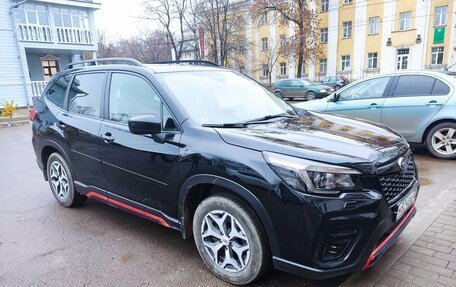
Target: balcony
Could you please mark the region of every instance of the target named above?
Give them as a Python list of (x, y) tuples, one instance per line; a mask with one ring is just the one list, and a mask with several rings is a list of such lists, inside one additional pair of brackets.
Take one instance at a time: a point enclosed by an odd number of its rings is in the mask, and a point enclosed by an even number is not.
[(52, 43), (64, 44), (89, 45), (94, 45), (93, 36), (91, 31), (87, 29), (74, 28), (60, 27), (56, 27), (46, 26), (34, 24), (18, 24), (18, 36), (21, 41), (31, 42)]
[(41, 96), (41, 95), (45, 88), (48, 82), (49, 81), (31, 81), (32, 97), (37, 97)]

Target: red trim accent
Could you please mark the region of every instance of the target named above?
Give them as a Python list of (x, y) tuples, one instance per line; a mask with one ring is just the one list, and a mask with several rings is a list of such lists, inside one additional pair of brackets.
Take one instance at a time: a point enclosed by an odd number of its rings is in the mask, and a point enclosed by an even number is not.
[(413, 205), (413, 206), (406, 215), (400, 223), (391, 233), (388, 237), (384, 240), (374, 249), (365, 265), (364, 264), (363, 270), (367, 269), (369, 267), (373, 260), (376, 254), (385, 246), (407, 221), (412, 214), (415, 209), (415, 205)]
[(169, 224), (162, 218), (147, 212), (134, 207), (118, 201), (116, 200), (110, 199), (107, 197), (99, 194), (95, 192), (89, 192), (86, 196), (89, 198), (94, 197), (113, 205), (124, 208), (135, 213), (154, 220), (166, 227), (170, 228)]

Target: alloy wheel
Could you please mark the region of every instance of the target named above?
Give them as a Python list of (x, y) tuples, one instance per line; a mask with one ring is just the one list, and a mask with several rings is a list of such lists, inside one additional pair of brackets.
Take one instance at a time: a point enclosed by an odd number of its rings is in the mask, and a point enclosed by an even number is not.
[(432, 139), (432, 146), (435, 151), (441, 154), (447, 155), (451, 155), (456, 153), (456, 129), (452, 128), (442, 128), (437, 131), (437, 132), (433, 134)]
[(201, 234), (202, 240), (206, 251), (212, 260), (222, 269), (229, 272), (238, 272), (244, 269), (248, 264), (250, 257), (250, 245), (246, 233), (238, 220), (226, 211), (216, 210), (208, 213), (204, 218), (202, 223)]
[(64, 200), (68, 198), (69, 194), (69, 182), (67, 174), (61, 163), (57, 161), (53, 161), (51, 164), (50, 169), (50, 173), (49, 178), (52, 184), (52, 186), (56, 195), (62, 200)]

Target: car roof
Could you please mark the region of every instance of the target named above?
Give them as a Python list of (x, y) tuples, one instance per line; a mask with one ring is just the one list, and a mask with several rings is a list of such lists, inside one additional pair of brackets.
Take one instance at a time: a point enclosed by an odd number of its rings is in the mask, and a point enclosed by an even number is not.
[(154, 72), (155, 73), (181, 72), (205, 71), (219, 71), (226, 70), (225, 68), (221, 67), (214, 66), (196, 65), (182, 64), (178, 63), (162, 64), (158, 63), (156, 64), (145, 64), (144, 66), (148, 68)]
[(425, 75), (432, 76), (445, 79), (446, 80), (454, 83), (455, 79), (455, 77), (438, 70), (400, 70), (402, 71), (397, 71), (382, 73), (368, 77), (362, 78), (359, 80), (363, 80), (375, 78), (389, 76), (411, 75)]

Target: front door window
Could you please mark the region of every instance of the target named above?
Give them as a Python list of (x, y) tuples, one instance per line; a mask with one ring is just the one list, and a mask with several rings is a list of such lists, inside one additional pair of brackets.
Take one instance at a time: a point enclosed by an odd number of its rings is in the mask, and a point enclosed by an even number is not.
[(58, 72), (58, 60), (42, 60), (42, 64), (43, 70), (44, 80), (47, 81), (55, 74)]
[(397, 70), (404, 70), (408, 68), (409, 49), (408, 48), (406, 49), (398, 49), (397, 52)]

